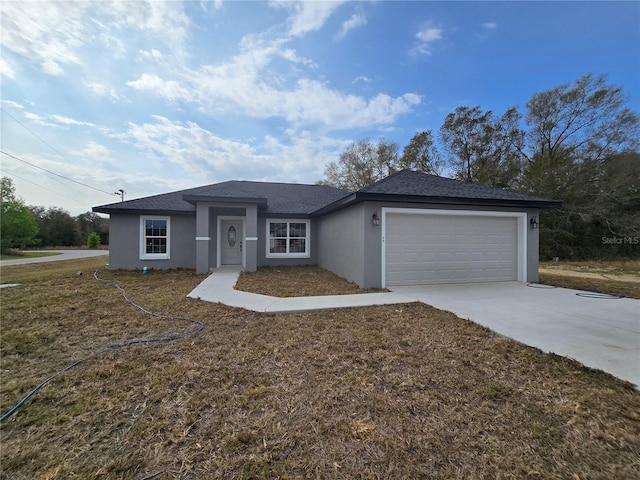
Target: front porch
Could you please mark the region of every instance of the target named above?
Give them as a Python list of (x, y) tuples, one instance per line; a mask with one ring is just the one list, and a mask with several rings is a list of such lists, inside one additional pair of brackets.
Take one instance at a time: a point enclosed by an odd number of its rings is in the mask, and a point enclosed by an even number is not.
[(210, 197), (203, 198), (184, 198), (196, 205), (196, 272), (200, 274), (207, 273), (212, 269), (224, 266), (232, 266), (249, 271), (255, 271), (257, 267), (257, 252), (258, 230), (257, 214), (259, 205), (267, 201), (263, 199), (256, 199), (250, 202), (245, 199), (217, 199), (213, 202)]

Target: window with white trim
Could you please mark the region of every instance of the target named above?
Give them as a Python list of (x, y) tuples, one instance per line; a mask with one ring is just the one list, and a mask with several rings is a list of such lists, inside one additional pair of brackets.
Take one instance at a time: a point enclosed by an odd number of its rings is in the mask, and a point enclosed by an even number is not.
[(147, 260), (165, 260), (170, 258), (170, 217), (150, 216), (143, 216), (141, 220), (140, 258)]
[(307, 220), (287, 220), (275, 219), (266, 221), (267, 229), (266, 256), (272, 258), (308, 258), (310, 255), (310, 222)]

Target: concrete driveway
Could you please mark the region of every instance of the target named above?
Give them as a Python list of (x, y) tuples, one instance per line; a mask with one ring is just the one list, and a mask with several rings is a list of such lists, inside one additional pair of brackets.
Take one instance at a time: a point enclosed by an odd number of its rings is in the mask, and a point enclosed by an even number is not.
[(605, 371), (636, 385), (640, 385), (640, 300), (604, 297), (575, 290), (537, 285), (528, 286), (519, 282), (467, 284), (429, 286), (395, 287), (389, 288), (394, 292), (451, 312), (485, 326), (498, 333), (539, 349), (575, 359), (586, 366)]
[(106, 256), (110, 253), (106, 250), (45, 250), (49, 253), (52, 252), (61, 253), (58, 255), (10, 260), (0, 261), (0, 267), (4, 266), (35, 263), (42, 263), (46, 262), (67, 260), (99, 256)]

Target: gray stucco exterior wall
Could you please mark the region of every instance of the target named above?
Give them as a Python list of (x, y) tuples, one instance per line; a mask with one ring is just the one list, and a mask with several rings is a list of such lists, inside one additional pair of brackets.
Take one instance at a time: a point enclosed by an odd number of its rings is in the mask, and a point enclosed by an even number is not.
[[(379, 288), (382, 284), (382, 248), (383, 226), (373, 226), (372, 219), (373, 213), (382, 218), (382, 208), (442, 209), (442, 205), (381, 202), (364, 202), (310, 220), (310, 256), (306, 258), (267, 258), (266, 247), (267, 237), (267, 217), (259, 216), (255, 206), (232, 207), (200, 203), (197, 207), (198, 218), (194, 215), (170, 215), (170, 260), (149, 260), (140, 258), (141, 214), (110, 214), (110, 246), (109, 269), (159, 269), (190, 268), (205, 274), (217, 266), (217, 225), (219, 217), (241, 217), (245, 219), (245, 238), (257, 238), (245, 242), (245, 269), (251, 271), (260, 266), (299, 265), (319, 265), (365, 288)], [(539, 230), (530, 228), (531, 217), (539, 217), (539, 209), (475, 207), (460, 205), (446, 208), (452, 210), (491, 211), (506, 211), (526, 213), (526, 282), (538, 282)]]
[[(372, 219), (374, 213), (381, 217), (382, 208), (443, 209), (441, 204), (425, 204), (364, 202), (318, 219), (319, 240), (318, 253), (318, 265), (332, 271), (364, 288), (380, 288), (382, 284), (382, 238), (384, 233), (382, 226), (373, 226)], [(526, 231), (527, 236), (525, 257), (527, 282), (538, 282), (539, 230), (530, 228), (530, 221), (533, 216), (539, 217), (539, 209), (497, 208), (459, 205), (447, 206), (447, 210), (491, 211), (502, 211), (526, 213)]]
[(158, 260), (140, 259), (141, 215), (133, 214), (111, 214), (109, 222), (109, 268), (129, 270), (141, 269), (145, 266), (150, 269), (174, 269), (179, 268), (194, 269), (196, 265), (196, 243), (195, 239), (196, 225), (195, 215), (170, 215), (170, 258), (166, 260)]
[(365, 205), (361, 203), (345, 209), (334, 212), (322, 217), (317, 220), (317, 264), (323, 268), (327, 269), (350, 281), (361, 285), (365, 285), (365, 236), (367, 240), (375, 232), (370, 231), (369, 226), (365, 224)]
[(527, 230), (528, 234), (527, 241), (527, 277), (526, 281), (530, 283), (535, 283), (539, 281), (539, 228), (531, 228), (531, 220), (534, 216), (539, 223), (539, 210), (535, 209), (530, 209), (526, 210), (527, 214)]

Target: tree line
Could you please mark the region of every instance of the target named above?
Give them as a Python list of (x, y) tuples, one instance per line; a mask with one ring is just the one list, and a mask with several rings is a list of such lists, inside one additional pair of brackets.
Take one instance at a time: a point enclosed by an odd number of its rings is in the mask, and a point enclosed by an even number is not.
[(91, 212), (87, 212), (74, 217), (68, 212), (60, 207), (26, 206), (23, 200), (16, 195), (13, 181), (8, 177), (1, 177), (0, 182), (0, 198), (1, 202), (0, 217), (1, 224), (0, 228), (1, 248), (3, 252), (13, 248), (39, 247), (88, 246), (108, 245), (108, 219)]
[(523, 112), (517, 107), (508, 108), (501, 116), (480, 107), (460, 106), (446, 116), (440, 129), (416, 132), (401, 153), (397, 143), (381, 139), (376, 142), (366, 139), (351, 143), (341, 154), (339, 160), (328, 165), (321, 183), (355, 191), (402, 169), (412, 169), (520, 192), (564, 202), (562, 208), (543, 210), (540, 215), (541, 258), (586, 259), (628, 257), (640, 257), (640, 123), (638, 114), (629, 109), (622, 88), (608, 83), (607, 76), (587, 74), (576, 80), (532, 95)]

